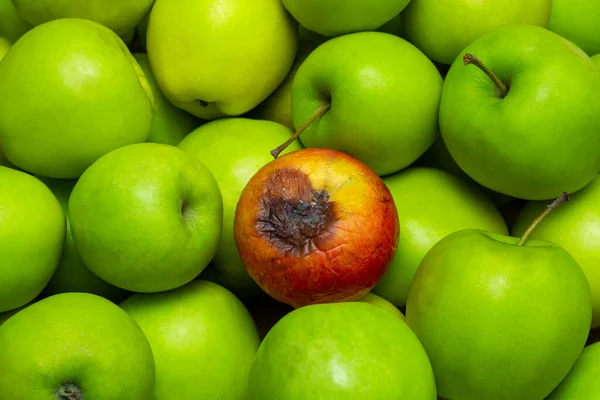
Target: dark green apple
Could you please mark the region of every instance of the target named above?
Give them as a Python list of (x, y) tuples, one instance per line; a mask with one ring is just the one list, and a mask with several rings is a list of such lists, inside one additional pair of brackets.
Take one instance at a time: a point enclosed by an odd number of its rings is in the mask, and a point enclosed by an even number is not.
[[(446, 399), (475, 400), (543, 400), (566, 376), (584, 347), (591, 325), (592, 309), (590, 289), (582, 269), (567, 251), (553, 243), (528, 239), (527, 233), (521, 239), (480, 230), (467, 229), (446, 236), (429, 251), (418, 268), (409, 292), (406, 310), (407, 322), (422, 343), (432, 363), (439, 395)], [(536, 222), (569, 197), (564, 195), (549, 206)], [(528, 231), (535, 227), (535, 222)]]
[(600, 170), (600, 139), (600, 70), (581, 49), (557, 34), (536, 26), (511, 26), (488, 34), (469, 45), (451, 67), (444, 84), (439, 117), (442, 138), (456, 163), (474, 180), (487, 188), (513, 197), (531, 200), (545, 200), (558, 197), (562, 191), (575, 192), (589, 183)]
[(552, 31), (573, 42), (589, 55), (600, 53), (600, 36), (598, 33), (598, 27), (600, 24), (600, 4), (595, 0), (552, 0), (552, 8), (547, 28)]
[(295, 310), (283, 317), (270, 331), (260, 346), (250, 373), (247, 400), (303, 400), (307, 399), (348, 400), (360, 399), (385, 400), (393, 399), (436, 400), (434, 377), (426, 353), (414, 334), (402, 320), (382, 307), (362, 302), (341, 302), (306, 306)]
[(590, 400), (600, 398), (600, 381), (598, 377), (600, 374), (600, 343), (595, 343), (584, 348), (577, 361), (567, 376), (553, 392), (544, 400)]

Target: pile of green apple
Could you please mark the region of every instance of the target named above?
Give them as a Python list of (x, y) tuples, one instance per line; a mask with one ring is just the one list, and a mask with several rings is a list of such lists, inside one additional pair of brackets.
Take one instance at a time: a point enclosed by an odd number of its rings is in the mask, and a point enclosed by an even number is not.
[(600, 396), (600, 233), (600, 0), (59, 0), (0, 0), (0, 400), (590, 400)]

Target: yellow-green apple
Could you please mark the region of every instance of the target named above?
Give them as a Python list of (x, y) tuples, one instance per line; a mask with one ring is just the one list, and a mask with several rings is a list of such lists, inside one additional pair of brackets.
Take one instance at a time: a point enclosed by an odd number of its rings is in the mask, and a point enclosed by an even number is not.
[(475, 40), (489, 33), (501, 28), (514, 25), (531, 25), (545, 27), (550, 16), (552, 0), (537, 0), (525, 1), (503, 0), (484, 1), (478, 0), (412, 0), (401, 14), (404, 36), (419, 48), (431, 59), (442, 64), (452, 64), (461, 51)]
[(203, 119), (212, 119), (224, 116), (239, 116), (251, 110), (270, 95), (284, 79), (292, 65), (297, 48), (297, 26), (279, 0), (200, 0), (191, 2), (187, 0), (157, 0), (150, 14), (147, 31), (147, 52), (159, 86), (166, 97), (174, 104)]
[(369, 291), (368, 293), (356, 301), (364, 302), (379, 306), (389, 311), (395, 315), (405, 321), (405, 315), (395, 306), (390, 302), (379, 296)]
[(11, 0), (15, 7), (21, 16), (30, 23), (36, 26), (52, 20), (70, 18), (77, 18), (90, 20), (101, 24), (109, 28), (121, 36), (125, 35), (139, 23), (152, 6), (155, 0), (88, 0), (83, 2), (75, 0), (63, 0), (59, 1), (49, 0)]
[(292, 111), (294, 126), (303, 135), (299, 137), (305, 147), (331, 148), (348, 154), (364, 162), (379, 175), (387, 175), (399, 171), (412, 163), (430, 147), (438, 136), (438, 111), (443, 82), (440, 73), (426, 56), (406, 40), (390, 34), (379, 32), (360, 32), (333, 38), (320, 45), (303, 62), (294, 78), (292, 92)]
[(593, 56), (592, 55), (591, 59), (594, 63), (600, 67), (600, 54), (597, 54)]
[(242, 192), (236, 207), (234, 222), (234, 239), (243, 263), (250, 275), (265, 292), (277, 300), (296, 307), (318, 303), (356, 300), (371, 290), (383, 275), (395, 254), (400, 231), (397, 212), (391, 193), (379, 176), (362, 162), (342, 152), (328, 149), (303, 149), (287, 153), (264, 166), (253, 175)]
[(382, 178), (392, 194), (398, 214), (402, 234), (400, 238), (397, 251), (387, 271), (372, 291), (400, 308), (405, 306), (410, 285), (420, 263), (430, 249), (439, 241), (451, 233), (465, 229), (480, 229), (508, 236), (508, 230), (501, 214), (491, 201), (476, 185), (438, 169), (423, 167), (412, 167), (398, 173)]
[(222, 221), (222, 200), (218, 185), (210, 170), (195, 158), (174, 146), (152, 143), (140, 143), (122, 147), (103, 156), (88, 168), (77, 182), (70, 196), (68, 207), (74, 243), (85, 265), (100, 278), (120, 288), (137, 292), (152, 292), (174, 289), (191, 281), (204, 269), (214, 255), (220, 238)]
[(581, 354), (565, 379), (553, 391), (545, 400), (589, 400), (599, 398), (600, 394), (600, 382), (597, 377), (600, 373), (600, 343), (595, 343), (584, 348)]
[(283, 4), (293, 17), (303, 26), (310, 30), (325, 36), (332, 37), (352, 33), (366, 31), (372, 31), (380, 27), (395, 17), (406, 7), (410, 0), (372, 0), (367, 2), (360, 0), (283, 0)]
[[(268, 151), (292, 136), (291, 130), (275, 122), (239, 118), (225, 118), (209, 122), (194, 131), (181, 141), (178, 147), (198, 159), (211, 170), (219, 185), (223, 200), (223, 223), (219, 247), (206, 272), (213, 276), (208, 280), (213, 280), (231, 290), (238, 296), (243, 297), (261, 291), (248, 274), (239, 256), (234, 239), (234, 216), (237, 203), (245, 186), (257, 171), (273, 159)], [(289, 151), (298, 150), (303, 147), (296, 140), (288, 149)]]
[(56, 178), (76, 178), (96, 159), (112, 150), (128, 144), (145, 141), (150, 131), (153, 113), (152, 95), (145, 76), (122, 40), (112, 31), (98, 23), (81, 19), (59, 19), (40, 25), (29, 31), (15, 43), (0, 64), (0, 136), (3, 150), (7, 158), (19, 168), (38, 175)]
[(20, 307), (33, 300), (40, 293), (51, 278), (59, 263), (66, 231), (66, 223), (64, 214), (59, 203), (49, 188), (38, 179), (24, 172), (0, 166), (0, 279), (2, 285), (0, 292), (0, 313)]
[(155, 369), (151, 347), (143, 332), (133, 319), (115, 304), (101, 297), (86, 293), (63, 293), (39, 301), (18, 312), (0, 326), (0, 387), (0, 399), (34, 400), (41, 399), (74, 400), (94, 399), (101, 400), (147, 400), (152, 398), (155, 380)]
[[(533, 239), (548, 241), (560, 246), (569, 252), (575, 259), (581, 267), (586, 275), (591, 289), (593, 306), (593, 316), (592, 327), (600, 327), (600, 177), (597, 177), (583, 189), (573, 194), (571, 204), (556, 210), (542, 221), (531, 235)], [(521, 212), (512, 228), (512, 236), (519, 236), (523, 234), (529, 225), (546, 206), (546, 202), (537, 201), (528, 203)]]
[(600, 70), (583, 51), (562, 37), (541, 27), (523, 25), (499, 29), (480, 38), (466, 48), (452, 66), (445, 80), (441, 101), (439, 118), (442, 137), (453, 159), (475, 181), (492, 190), (514, 197), (529, 200), (544, 200), (559, 196), (562, 191), (573, 192), (581, 189), (593, 179), (600, 169), (600, 139)]
[(450, 234), (435, 244), (420, 264), (410, 288), (406, 309), (406, 320), (425, 348), (433, 367), (439, 396), (445, 399), (478, 400), (543, 400), (565, 377), (583, 349), (591, 326), (592, 308), (590, 289), (585, 275), (575, 259), (563, 248), (550, 242), (529, 239), (529, 234), (538, 222), (553, 209), (569, 198), (564, 194), (552, 203), (520, 239), (483, 230), (467, 229)]
[(270, 331), (261, 344), (251, 369), (246, 400), (272, 399), (285, 400), (314, 399), (342, 400), (367, 399), (391, 399), (436, 400), (435, 382), (430, 362), (422, 346), (412, 331), (401, 319), (379, 306), (362, 302), (342, 302), (311, 305), (294, 310), (282, 318)]
[(153, 398), (166, 400), (203, 398), (208, 399), (239, 400), (245, 399), (247, 381), (252, 363), (260, 343), (258, 332), (251, 315), (242, 302), (226, 289), (212, 282), (196, 280), (178, 289), (160, 293), (145, 294), (137, 293), (123, 302), (120, 307), (142, 328), (151, 345), (156, 367), (156, 384)]
[(11, 0), (0, 0), (0, 36), (4, 37), (13, 42), (17, 41), (23, 34), (31, 29), (32, 25), (23, 18), (15, 8)]
[(600, 36), (598, 33), (598, 27), (600, 24), (600, 4), (594, 0), (552, 0), (552, 8), (547, 28), (574, 43), (589, 55), (600, 53)]
[(114, 286), (101, 279), (91, 272), (84, 264), (74, 243), (71, 231), (70, 220), (68, 209), (68, 201), (72, 190), (77, 181), (73, 180), (63, 180), (39, 177), (39, 178), (52, 192), (59, 202), (66, 217), (66, 233), (63, 248), (58, 266), (52, 277), (41, 294), (44, 298), (55, 294), (67, 292), (82, 292), (95, 294), (117, 303), (125, 299), (130, 293)]
[(144, 53), (134, 53), (133, 55), (146, 76), (149, 85), (152, 91), (154, 100), (154, 116), (151, 129), (147, 141), (150, 142), (167, 144), (175, 146), (188, 134), (196, 128), (201, 125), (202, 121), (195, 116), (175, 106), (166, 99), (158, 86), (149, 62), (148, 55)]

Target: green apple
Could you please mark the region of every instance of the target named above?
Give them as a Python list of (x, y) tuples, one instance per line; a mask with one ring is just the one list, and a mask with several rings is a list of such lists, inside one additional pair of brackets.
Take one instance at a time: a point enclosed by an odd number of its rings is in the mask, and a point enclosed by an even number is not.
[(597, 54), (593, 56), (592, 55), (591, 59), (594, 63), (600, 67), (600, 54)]
[(451, 64), (463, 49), (482, 36), (501, 28), (514, 25), (531, 25), (545, 27), (549, 20), (553, 0), (537, 0), (525, 1), (503, 0), (486, 1), (476, 0), (412, 0), (401, 14), (404, 34), (407, 39), (413, 43), (434, 61), (444, 64)]
[(0, 61), (1, 61), (9, 50), (12, 44), (9, 40), (3, 37), (0, 37)]
[(181, 108), (203, 119), (212, 119), (224, 116), (239, 116), (251, 110), (264, 100), (281, 84), (291, 67), (297, 50), (297, 26), (279, 0), (230, 0), (226, 2), (219, 0), (157, 0), (150, 14), (147, 31), (147, 48), (150, 62), (160, 88), (169, 101)]
[(15, 43), (0, 64), (0, 136), (0, 141), (7, 158), (19, 168), (38, 175), (56, 178), (76, 178), (99, 157), (112, 150), (128, 144), (146, 141), (150, 131), (153, 114), (152, 94), (145, 76), (121, 39), (109, 29), (92, 21), (80, 19), (59, 19), (36, 27), (28, 32)]
[(297, 309), (284, 316), (270, 331), (262, 342), (251, 370), (246, 400), (270, 399), (285, 400), (324, 399), (332, 400), (385, 399), (436, 400), (436, 391), (432, 369), (426, 354), (415, 335), (401, 319), (381, 307), (363, 302), (341, 302), (305, 306)]
[(405, 321), (405, 316), (398, 308), (388, 301), (381, 297), (369, 291), (366, 295), (356, 301), (364, 302), (379, 306), (389, 311), (395, 315)]
[(314, 117), (319, 117), (305, 129), (300, 138), (304, 146), (328, 148), (344, 152), (364, 162), (379, 175), (391, 174), (410, 165), (432, 145), (438, 135), (437, 117), (443, 81), (440, 74), (431, 61), (413, 45), (398, 36), (380, 32), (360, 32), (333, 38), (317, 47), (301, 65), (294, 79), (292, 91), (292, 112), (295, 129), (299, 129)]
[[(213, 280), (242, 297), (259, 292), (259, 288), (249, 275), (241, 260), (235, 243), (233, 235), (235, 210), (241, 193), (252, 176), (262, 167), (273, 159), (269, 152), (292, 136), (291, 129), (271, 121), (256, 120), (239, 118), (225, 118), (209, 122), (198, 128), (181, 141), (178, 147), (197, 158), (209, 168), (218, 182), (223, 198), (223, 223), (219, 247), (207, 271), (213, 274)], [(287, 151), (298, 150), (302, 148), (298, 141), (294, 141)]]
[(332, 37), (351, 33), (374, 30), (380, 27), (395, 17), (406, 7), (410, 0), (372, 0), (367, 2), (362, 0), (283, 0), (283, 4), (293, 17), (302, 25), (308, 29), (325, 36)]
[(501, 213), (477, 186), (444, 171), (425, 167), (412, 167), (396, 174), (385, 177), (384, 181), (391, 192), (398, 212), (401, 233), (396, 254), (386, 272), (372, 291), (400, 308), (405, 306), (411, 282), (419, 265), (429, 250), (439, 241), (451, 233), (465, 229), (480, 229), (504, 235), (509, 233)]
[(199, 161), (183, 151), (170, 145), (151, 143), (141, 143), (122, 147), (103, 156), (88, 168), (77, 182), (70, 196), (68, 206), (74, 243), (85, 265), (100, 278), (120, 288), (137, 292), (154, 292), (177, 288), (193, 280), (206, 266), (214, 255), (220, 238), (222, 219), (222, 200), (218, 185), (210, 170)]
[(116, 287), (106, 282), (95, 275), (85, 266), (74, 244), (70, 224), (70, 219), (68, 211), (68, 201), (72, 190), (77, 181), (73, 180), (62, 180), (40, 177), (39, 179), (49, 188), (58, 200), (66, 217), (66, 234), (62, 254), (57, 268), (52, 277), (42, 292), (42, 296), (47, 297), (55, 294), (67, 292), (83, 292), (95, 294), (117, 303), (125, 299), (130, 293), (122, 289)]
[(157, 84), (149, 62), (148, 55), (144, 53), (133, 53), (134, 57), (142, 69), (152, 90), (154, 101), (154, 117), (151, 129), (147, 141), (157, 143), (162, 143), (175, 146), (188, 134), (196, 128), (201, 125), (202, 121), (193, 115), (175, 106), (167, 100), (161, 92)]
[(152, 398), (155, 380), (155, 370), (152, 351), (147, 339), (135, 321), (116, 305), (96, 295), (84, 293), (64, 293), (47, 298), (25, 308), (6, 321), (0, 328), (0, 399), (34, 400), (43, 399), (70, 400), (88, 399), (103, 400), (147, 400)]
[(441, 101), (439, 118), (442, 138), (456, 163), (474, 180), (487, 188), (513, 197), (530, 200), (544, 200), (559, 196), (562, 191), (575, 192), (589, 183), (600, 170), (600, 135), (600, 70), (585, 53), (570, 42), (554, 33), (536, 26), (513, 26), (494, 31), (475, 41), (464, 50), (452, 66), (445, 80)]
[[(533, 239), (548, 241), (560, 246), (569, 252), (577, 261), (586, 275), (591, 289), (593, 305), (593, 316), (592, 327), (600, 327), (600, 176), (597, 177), (581, 191), (572, 194), (572, 203), (566, 206), (556, 210), (542, 221), (531, 235)], [(517, 236), (522, 235), (529, 225), (546, 206), (546, 202), (537, 201), (528, 203), (521, 212), (512, 228), (512, 235)]]
[(4, 37), (13, 42), (17, 41), (21, 36), (32, 28), (31, 24), (21, 17), (19, 13), (15, 8), (11, 0), (0, 0), (0, 36)]
[(0, 326), (5, 322), (11, 317), (29, 305), (29, 303), (26, 303), (28, 304), (22, 306), (15, 309), (3, 312), (0, 312)]
[(146, 294), (136, 294), (123, 302), (121, 307), (141, 328), (150, 342), (154, 356), (156, 367), (156, 386), (154, 396), (149, 398), (165, 400), (206, 398), (204, 399), (239, 400), (244, 399), (249, 372), (260, 343), (258, 332), (251, 315), (242, 303), (230, 292), (217, 284), (206, 281), (193, 281), (187, 285), (169, 292)]
[(58, 265), (62, 250), (66, 229), (65, 217), (58, 201), (49, 189), (38, 179), (26, 173), (0, 165), (0, 281), (2, 285), (0, 292), (0, 313), (23, 306), (38, 296), (51, 278)]
[(552, 0), (552, 8), (547, 28), (552, 31), (571, 41), (583, 50), (589, 55), (600, 53), (600, 36), (598, 33), (598, 27), (600, 24), (600, 4), (594, 0), (580, 0), (576, 1), (568, 0)]
[(595, 343), (584, 348), (577, 361), (567, 376), (553, 392), (544, 400), (588, 400), (600, 398), (600, 382), (597, 377), (600, 373), (600, 343)]
[(109, 28), (121, 36), (126, 34), (139, 23), (152, 6), (154, 0), (89, 0), (85, 1), (71, 0), (11, 0), (21, 16), (30, 23), (34, 25), (39, 25), (52, 20), (68, 18), (78, 18), (90, 20), (101, 24)]
[[(435, 244), (420, 264), (410, 288), (406, 311), (407, 322), (422, 343), (432, 363), (439, 395), (446, 399), (477, 400), (543, 400), (566, 376), (584, 347), (590, 328), (592, 312), (590, 289), (584, 274), (574, 258), (564, 249), (549, 242), (512, 237), (477, 229), (468, 229), (450, 234)], [(556, 207), (556, 200), (547, 210)]]

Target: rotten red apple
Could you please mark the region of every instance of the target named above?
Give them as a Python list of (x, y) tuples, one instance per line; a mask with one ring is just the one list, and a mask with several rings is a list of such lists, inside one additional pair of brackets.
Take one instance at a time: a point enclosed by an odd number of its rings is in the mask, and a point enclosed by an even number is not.
[(386, 271), (396, 251), (400, 232), (397, 210), (390, 191), (378, 175), (362, 162), (342, 152), (326, 149), (312, 148), (294, 151), (281, 156), (263, 167), (252, 177), (243, 191), (237, 204), (234, 222), (234, 238), (243, 263), (251, 276), (266, 293), (277, 300), (297, 308), (309, 304), (356, 300), (371, 290)]

